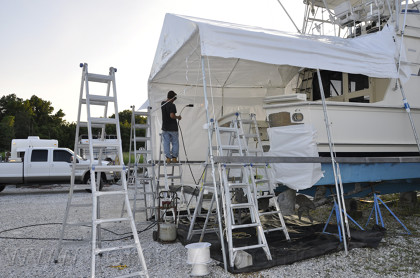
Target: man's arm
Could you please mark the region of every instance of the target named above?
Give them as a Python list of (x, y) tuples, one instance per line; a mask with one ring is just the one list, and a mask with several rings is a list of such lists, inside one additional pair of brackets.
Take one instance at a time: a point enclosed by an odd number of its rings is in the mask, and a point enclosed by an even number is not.
[(176, 119), (181, 120), (181, 116), (176, 116), (175, 113), (170, 113), (170, 117), (173, 119)]

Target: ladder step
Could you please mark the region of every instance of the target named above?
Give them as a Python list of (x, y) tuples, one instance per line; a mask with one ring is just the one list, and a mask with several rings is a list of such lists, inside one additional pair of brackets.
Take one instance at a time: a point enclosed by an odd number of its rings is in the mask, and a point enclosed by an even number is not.
[(99, 196), (114, 195), (125, 195), (126, 191), (97, 191), (93, 194), (95, 194), (95, 196)]
[(242, 188), (246, 188), (250, 185), (243, 183), (228, 183), (229, 188), (236, 189)]
[[(135, 140), (137, 142), (143, 142), (150, 141), (151, 139), (151, 137), (136, 137)], [(134, 141), (133, 139), (132, 141)]]
[(251, 119), (247, 119), (249, 120), (243, 120), (241, 121), (243, 125), (244, 124), (252, 124), (255, 122)]
[(244, 250), (254, 249), (259, 248), (267, 247), (267, 245), (265, 244), (257, 244), (259, 245), (254, 245), (239, 247), (235, 247), (233, 248), (233, 252)]
[(121, 222), (122, 221), (129, 221), (132, 219), (128, 218), (109, 218), (107, 219), (98, 219), (94, 220), (95, 225), (101, 224), (104, 223)]
[(136, 124), (133, 126), (137, 129), (145, 129), (150, 127), (150, 125), (148, 124)]
[[(92, 146), (95, 148), (111, 148), (109, 147), (117, 148), (121, 145), (120, 144), (118, 140), (112, 141), (106, 141), (94, 140), (96, 141), (92, 141)], [(88, 143), (87, 146), (89, 146)]]
[[(89, 101), (90, 105), (106, 105), (110, 102), (114, 102), (115, 101), (115, 97), (111, 96), (92, 95), (89, 95)], [(87, 99), (82, 99), (82, 104), (87, 104)]]
[(254, 206), (254, 204), (248, 203), (240, 203), (236, 204), (232, 204), (229, 206), (233, 209), (249, 208)]
[(145, 117), (150, 116), (150, 112), (136, 111), (134, 111), (134, 115), (143, 116), (147, 116)]
[(87, 80), (92, 82), (107, 83), (112, 80), (112, 76), (108, 75), (104, 75), (88, 73), (87, 78)]
[[(220, 145), (222, 146), (218, 146), (223, 150), (238, 150), (238, 151), (240, 150), (240, 146), (234, 145)], [(213, 147), (216, 149), (218, 149), (218, 147)]]
[(286, 230), (286, 227), (277, 227), (279, 228), (275, 228), (264, 230), (264, 233), (267, 233), (277, 231), (282, 231)]
[(175, 176), (167, 175), (166, 176), (163, 174), (161, 174), (160, 177), (166, 177), (168, 179), (179, 179), (183, 176), (179, 175)]
[[(91, 127), (94, 128), (103, 128), (106, 126), (103, 124), (92, 124), (91, 122)], [(79, 125), (81, 127), (88, 127), (88, 123), (86, 122), (80, 122)]]
[(218, 130), (223, 133), (224, 132), (237, 132), (238, 130), (239, 129), (228, 127), (218, 127)]
[(139, 154), (152, 154), (152, 150), (137, 150), (136, 153)]
[(270, 181), (267, 179), (255, 179), (255, 183), (267, 183)]
[(98, 255), (100, 253), (113, 251), (118, 250), (122, 250), (136, 248), (136, 246), (135, 244), (131, 244), (131, 245), (120, 246), (104, 248), (95, 248), (95, 255)]
[(272, 211), (259, 213), (259, 216), (267, 215), (278, 214), (282, 212), (279, 210), (277, 211)]
[(116, 119), (114, 118), (103, 118), (91, 117), (91, 123), (94, 124), (118, 124)]
[(241, 229), (245, 228), (256, 227), (261, 226), (260, 224), (256, 223), (252, 223), (248, 224), (232, 225), (232, 230), (235, 229)]
[(258, 135), (256, 134), (244, 134), (243, 136), (246, 138), (258, 138)]
[(260, 199), (271, 198), (275, 197), (275, 195), (269, 194), (267, 195), (263, 195), (257, 196), (257, 199)]
[(116, 171), (116, 172), (120, 171), (124, 171), (126, 167), (123, 165), (108, 165), (104, 166), (94, 166), (92, 167), (94, 171), (99, 172), (103, 172)]

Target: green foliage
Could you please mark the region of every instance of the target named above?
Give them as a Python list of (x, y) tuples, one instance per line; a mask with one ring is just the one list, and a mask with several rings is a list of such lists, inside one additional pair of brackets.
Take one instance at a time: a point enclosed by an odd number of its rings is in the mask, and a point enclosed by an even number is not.
[[(60, 147), (74, 148), (76, 127), (76, 123), (69, 123), (62, 119), (66, 114), (60, 109), (54, 115), (54, 109), (51, 102), (42, 99), (34, 95), (29, 99), (25, 100), (17, 97), (14, 93), (0, 98), (0, 150), (10, 150), (11, 139), (24, 139), (30, 136), (38, 136), (42, 139), (57, 139)], [(125, 110), (117, 114), (120, 122), (120, 129), (123, 151), (128, 152), (130, 148), (130, 138), (132, 115), (132, 110)], [(117, 133), (114, 125), (106, 125), (106, 134), (111, 135), (116, 135)], [(146, 123), (146, 117), (136, 116), (136, 124), (142, 124)], [(87, 128), (81, 128), (78, 135), (87, 134)], [(136, 136), (145, 136), (144, 131), (140, 131)], [(138, 142), (136, 148), (143, 147)], [(99, 130), (94, 130), (95, 135)], [(115, 114), (110, 117), (115, 118)]]

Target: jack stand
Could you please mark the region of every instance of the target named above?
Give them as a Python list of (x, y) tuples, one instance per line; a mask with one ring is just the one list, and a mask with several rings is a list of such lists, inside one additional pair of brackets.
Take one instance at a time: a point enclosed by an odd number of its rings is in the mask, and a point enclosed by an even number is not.
[[(328, 234), (334, 235), (338, 235), (340, 242), (342, 241), (341, 229), (340, 227), (341, 221), (339, 215), (339, 208), (337, 203), (336, 202), (335, 197), (334, 200), (334, 205), (333, 207), (326, 223), (323, 230), (323, 233)], [(326, 229), (331, 219), (333, 212), (335, 212), (337, 224), (338, 232), (338, 234), (334, 234), (332, 233), (326, 232)], [(346, 213), (348, 218), (349, 219), (357, 226), (362, 230), (364, 230), (357, 222)], [(343, 209), (342, 212), (344, 213)]]
[(377, 193), (374, 193), (374, 204), (365, 227), (368, 225), (371, 218), (373, 212), (375, 212), (375, 216), (376, 224), (379, 225), (378, 218), (380, 219), (381, 225), (384, 229), (385, 227), (385, 225), (382, 216), (382, 215), (378, 200), (379, 201), (384, 205), (384, 206), (391, 214), (401, 225), (407, 232), (407, 234), (411, 235), (411, 233), (407, 228), (391, 210), (380, 198), (380, 197), (375, 194)]

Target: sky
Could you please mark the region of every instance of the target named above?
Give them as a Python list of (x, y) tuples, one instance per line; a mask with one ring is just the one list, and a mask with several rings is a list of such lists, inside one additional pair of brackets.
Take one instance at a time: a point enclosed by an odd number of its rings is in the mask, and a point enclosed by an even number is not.
[[(107, 74), (111, 66), (117, 68), (116, 79), (119, 112), (130, 108), (131, 104), (140, 107), (147, 99), (147, 83), (164, 19), (166, 13), (171, 13), (228, 22), (294, 32), (295, 28), (279, 4), (277, 0), (0, 0), (1, 5), (0, 14), (0, 96), (14, 94), (23, 99), (28, 99), (34, 95), (51, 102), (55, 113), (61, 108), (66, 115), (64, 119), (69, 122), (76, 122), (80, 91), (81, 73), (80, 63), (88, 63), (90, 73)], [(303, 1), (291, 0), (283, 0), (282, 2), (300, 29), (303, 19)]]

